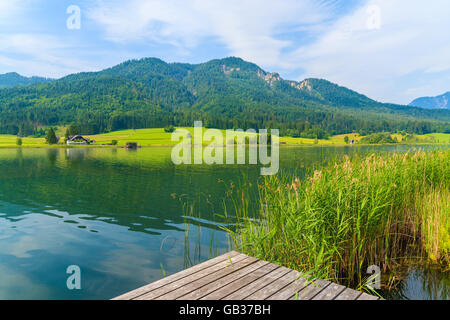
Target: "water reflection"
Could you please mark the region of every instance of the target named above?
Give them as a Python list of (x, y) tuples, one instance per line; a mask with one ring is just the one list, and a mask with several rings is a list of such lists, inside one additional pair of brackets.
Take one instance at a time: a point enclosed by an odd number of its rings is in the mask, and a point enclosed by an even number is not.
[[(66, 149), (19, 149), (0, 149), (0, 299), (31, 298), (49, 299), (110, 298), (179, 270), (229, 250), (229, 240), (217, 225), (227, 184), (231, 182), (247, 181), (252, 183), (256, 197), (256, 183), (261, 179), (259, 167), (246, 165), (218, 166), (176, 166), (171, 163), (170, 148), (144, 148), (132, 151), (121, 149), (70, 148)], [(306, 170), (337, 157), (357, 151), (357, 148), (286, 147), (280, 149), (280, 166), (284, 171), (302, 176)], [(68, 291), (65, 285), (67, 265), (79, 264), (83, 275), (83, 291)], [(388, 152), (408, 147), (393, 146), (361, 148), (362, 153), (380, 150)]]
[(431, 266), (417, 265), (409, 268), (403, 274), (404, 278), (398, 284), (394, 290), (387, 291), (389, 290), (382, 291), (382, 295), (387, 299), (406, 300), (449, 300), (450, 280), (448, 272), (443, 272), (443, 270), (436, 266)]

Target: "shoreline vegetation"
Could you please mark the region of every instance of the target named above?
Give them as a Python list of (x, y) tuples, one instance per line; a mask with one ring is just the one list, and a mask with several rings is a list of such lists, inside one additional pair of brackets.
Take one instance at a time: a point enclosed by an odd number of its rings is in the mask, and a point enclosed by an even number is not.
[[(305, 178), (283, 175), (266, 177), (259, 186), (259, 198), (256, 208), (245, 188), (240, 189), (231, 184), (227, 192), (231, 207), (225, 206), (225, 218), (232, 220), (222, 227), (230, 236), (237, 250), (258, 258), (304, 272), (306, 276), (330, 280), (348, 287), (373, 292), (366, 284), (370, 276), (366, 269), (372, 265), (380, 266), (383, 290), (393, 286), (399, 279), (397, 273), (409, 263), (430, 263), (448, 271), (450, 263), (450, 149), (438, 149), (431, 151), (415, 151), (403, 153), (361, 155), (356, 153), (350, 157), (345, 156), (343, 160), (336, 160), (329, 165), (312, 170)], [(230, 211), (235, 213), (231, 219)]]
[[(45, 137), (20, 137), (12, 135), (0, 135), (0, 148), (9, 148), (14, 147), (27, 148), (31, 147), (40, 148), (48, 148), (61, 147), (65, 148), (82, 147), (124, 147), (127, 142), (135, 142), (142, 147), (157, 147), (172, 146), (178, 143), (177, 141), (171, 141), (171, 131), (166, 128), (153, 128), (149, 129), (132, 129), (117, 131), (95, 135), (84, 135), (85, 137), (95, 141), (93, 144), (77, 146), (69, 145), (62, 143), (50, 145), (46, 143)], [(312, 145), (331, 146), (342, 146), (349, 145), (352, 140), (358, 145), (395, 144), (450, 144), (450, 134), (442, 133), (436, 133), (424, 135), (392, 134), (385, 133), (373, 134), (366, 136), (361, 136), (358, 134), (352, 133), (332, 136), (328, 139), (316, 139), (280, 136), (280, 146)], [(64, 141), (64, 135), (65, 127), (60, 127), (55, 130), (56, 136), (62, 137), (60, 141)], [(193, 133), (193, 128), (183, 127), (182, 129), (186, 129)], [(210, 143), (205, 141), (204, 146)], [(224, 133), (226, 130), (219, 130)]]

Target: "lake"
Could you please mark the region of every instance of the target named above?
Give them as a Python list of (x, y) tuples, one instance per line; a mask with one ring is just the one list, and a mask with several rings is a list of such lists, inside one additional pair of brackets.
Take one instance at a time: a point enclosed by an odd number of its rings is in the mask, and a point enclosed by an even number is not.
[[(187, 165), (175, 166), (171, 161), (171, 147), (155, 147), (135, 150), (101, 148), (41, 149), (0, 149), (0, 299), (108, 299), (230, 250), (230, 243), (226, 235), (215, 223), (221, 219), (216, 215), (224, 212), (222, 202), (229, 182), (250, 181), (254, 188), (261, 177), (258, 165)], [(334, 147), (306, 146), (280, 148), (280, 169), (302, 176), (306, 169), (320, 164), (328, 159), (359, 151), (364, 153), (376, 151), (405, 151), (411, 147), (399, 146)], [(427, 284), (428, 277), (420, 277), (427, 272), (417, 268), (405, 279), (401, 292), (393, 298), (445, 298), (446, 286), (428, 295), (426, 288), (421, 289), (421, 281)], [(81, 268), (81, 290), (69, 290), (66, 285), (67, 267), (75, 264)], [(436, 282), (440, 285), (449, 283), (449, 274), (438, 273)], [(191, 215), (186, 204), (192, 201), (200, 203)]]

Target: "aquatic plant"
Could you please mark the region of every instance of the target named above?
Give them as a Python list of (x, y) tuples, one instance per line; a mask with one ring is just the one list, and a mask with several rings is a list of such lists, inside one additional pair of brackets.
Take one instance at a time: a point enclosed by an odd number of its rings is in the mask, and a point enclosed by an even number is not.
[(449, 264), (450, 244), (450, 151), (446, 150), (416, 151), (404, 153), (360, 155), (356, 154), (314, 170), (304, 179), (281, 174), (265, 178), (259, 187), (260, 196), (258, 212), (248, 210), (250, 201), (245, 195), (245, 191), (234, 190), (231, 195), (235, 216), (234, 227), (223, 227), (231, 236), (237, 249), (244, 253), (313, 275), (318, 278), (327, 279), (349, 286), (360, 289), (365, 287), (368, 266), (377, 265), (386, 273), (402, 263), (403, 259), (427, 259), (444, 266)]

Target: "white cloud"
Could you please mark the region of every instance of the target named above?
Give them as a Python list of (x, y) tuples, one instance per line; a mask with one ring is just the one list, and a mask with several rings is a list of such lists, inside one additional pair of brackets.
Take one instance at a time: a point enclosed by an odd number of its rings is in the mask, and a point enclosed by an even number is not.
[(27, 76), (37, 75), (57, 78), (72, 73), (95, 69), (95, 67), (82, 59), (76, 57), (75, 53), (77, 49), (77, 45), (73, 43), (67, 43), (52, 35), (42, 34), (31, 34), (21, 33), (19, 34), (0, 34), (0, 65), (3, 72), (14, 71)]
[(0, 26), (9, 24), (12, 22), (17, 22), (17, 19), (24, 10), (24, 9), (29, 7), (35, 0), (0, 0)]
[(140, 40), (149, 40), (172, 44), (182, 48), (192, 48), (211, 37), (225, 44), (230, 54), (238, 56), (266, 66), (290, 66), (283, 63), (282, 50), (293, 44), (290, 40), (278, 40), (275, 34), (292, 30), (292, 26), (317, 24), (330, 16), (332, 5), (322, 1), (306, 1), (287, 0), (282, 3), (276, 1), (264, 2), (257, 0), (232, 0), (227, 2), (210, 0), (178, 0), (174, 1), (156, 0), (151, 1), (139, 0), (132, 0), (125, 3), (118, 1), (99, 1), (97, 6), (88, 12), (88, 16), (101, 25), (105, 27), (107, 38), (119, 42), (124, 42)]
[[(76, 57), (75, 52), (77, 52), (77, 44), (72, 41), (68, 41), (51, 33), (34, 32), (30, 30), (36, 29), (39, 30), (37, 23), (39, 19), (29, 14), (39, 5), (40, 0), (0, 0), (0, 73), (11, 72), (17, 72), (23, 75), (30, 76), (35, 75), (51, 77), (60, 77), (70, 73), (84, 71), (94, 66)], [(61, 15), (66, 15), (64, 10)]]
[[(27, 75), (34, 74), (57, 77), (73, 72), (97, 70), (103, 68), (108, 61), (113, 63), (147, 54), (149, 46), (157, 44), (157, 55), (164, 59), (168, 45), (177, 48), (177, 56), (194, 56), (199, 48), (220, 56), (235, 55), (256, 63), (269, 70), (292, 75), (300, 69), (305, 71), (296, 78), (318, 77), (327, 79), (349, 87), (381, 101), (406, 103), (420, 95), (437, 95), (449, 90), (450, 68), (450, 20), (448, 16), (450, 5), (449, 0), (436, 0), (425, 2), (421, 0), (375, 0), (361, 1), (362, 5), (345, 14), (342, 9), (343, 0), (286, 0), (282, 1), (238, 0), (221, 1), (215, 0), (98, 0), (94, 3), (86, 1), (82, 9), (84, 24), (82, 36), (65, 39), (61, 36), (61, 31), (43, 33), (0, 31), (0, 72), (17, 71)], [(17, 18), (27, 5), (41, 0), (0, 0), (0, 27), (7, 17), (9, 28), (25, 21)], [(379, 29), (370, 16), (369, 8), (379, 8), (380, 16)], [(114, 43), (104, 44), (96, 33), (100, 31), (104, 37)], [(220, 44), (226, 48), (224, 53)]]
[[(348, 86), (378, 100), (407, 103), (414, 98), (413, 93), (420, 91), (409, 88), (430, 88), (429, 83), (413, 83), (417, 81), (431, 81), (436, 94), (449, 89), (440, 76), (435, 76), (436, 72), (450, 72), (450, 20), (448, 16), (450, 4), (447, 0), (435, 0), (429, 3), (418, 0), (369, 0), (349, 14), (339, 18), (338, 1), (299, 1), (267, 2), (248, 0), (216, 1), (210, 0), (171, 1), (159, 0), (132, 0), (125, 3), (113, 0), (98, 2), (97, 6), (89, 11), (88, 16), (104, 27), (108, 39), (126, 44), (135, 41), (155, 41), (174, 45), (183, 50), (195, 50), (195, 46), (211, 39), (223, 43), (229, 50), (228, 54), (238, 56), (274, 70), (284, 71), (299, 69), (305, 70), (302, 77), (320, 77)], [(293, 33), (299, 30), (309, 36), (314, 40), (306, 46), (305, 39), (295, 39)], [(409, 76), (414, 73), (425, 76), (421, 77)], [(279, 34), (291, 34), (283, 39)]]
[[(434, 76), (435, 72), (450, 72), (450, 20), (448, 16), (450, 4), (447, 0), (437, 0), (426, 2), (419, 0), (373, 0), (351, 14), (339, 20), (313, 44), (299, 48), (288, 59), (302, 65), (306, 69), (305, 76), (324, 77), (362, 92), (380, 100), (407, 103), (418, 95), (413, 95), (426, 90), (419, 90), (432, 87), (435, 89), (428, 94), (438, 94), (450, 89), (447, 81), (442, 81), (442, 74)], [(381, 18), (381, 25), (379, 29), (368, 29), (367, 24), (369, 17), (367, 9), (370, 5), (380, 8)], [(413, 91), (408, 86), (418, 88)], [(422, 80), (428, 82), (419, 84)]]
[(14, 11), (15, 11), (18, 0), (0, 0), (0, 17), (5, 17), (12, 13)]

